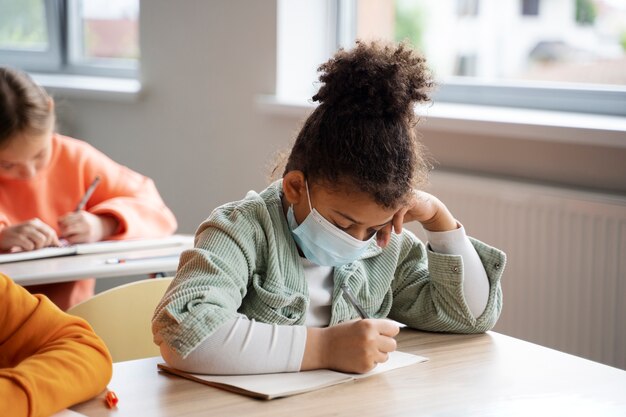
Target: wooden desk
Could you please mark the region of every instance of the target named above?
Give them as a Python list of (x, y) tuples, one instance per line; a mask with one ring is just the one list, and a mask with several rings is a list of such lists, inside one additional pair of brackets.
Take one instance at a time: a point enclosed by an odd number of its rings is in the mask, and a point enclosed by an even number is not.
[[(193, 247), (193, 236), (185, 235), (177, 235), (170, 238), (163, 238), (167, 242), (172, 242), (168, 245), (154, 248), (132, 250), (121, 252), (110, 252), (86, 255), (72, 255), (0, 264), (0, 271), (10, 277), (17, 283), (24, 286), (69, 281), (88, 277), (99, 278), (105, 278), (171, 272), (176, 271), (180, 255), (182, 251)], [(110, 263), (115, 259), (123, 259), (127, 261), (120, 263)]]
[(112, 410), (106, 409), (102, 396), (71, 408), (88, 416), (237, 416), (305, 417), (314, 416), (489, 416), (626, 416), (626, 371), (610, 367), (492, 332), (479, 335), (449, 335), (425, 333), (404, 329), (398, 337), (399, 350), (429, 357), (429, 361), (360, 380), (290, 397), (269, 401), (257, 400), (221, 390), (170, 375), (156, 372), (156, 364), (162, 358), (153, 358), (114, 364), (113, 378), (109, 386), (119, 397), (119, 408)]

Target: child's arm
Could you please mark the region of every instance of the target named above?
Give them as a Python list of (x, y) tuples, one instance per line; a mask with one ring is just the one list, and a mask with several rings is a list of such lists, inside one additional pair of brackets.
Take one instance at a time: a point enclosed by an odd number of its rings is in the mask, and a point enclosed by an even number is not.
[(0, 251), (7, 251), (16, 248), (20, 250), (28, 251), (50, 246), (59, 246), (59, 241), (56, 232), (53, 228), (37, 218), (35, 218), (25, 222), (13, 225), (0, 226)]
[[(463, 227), (459, 224), (446, 206), (436, 197), (428, 193), (420, 191), (415, 191), (413, 199), (404, 207), (397, 212), (393, 220), (393, 229), (399, 234), (402, 230), (403, 224), (412, 221), (419, 221), (424, 228), (429, 241), (428, 247), (433, 254), (452, 255), (459, 255), (462, 261), (455, 265), (449, 264), (454, 273), (460, 277), (458, 284), (462, 290), (462, 296), (454, 295), (457, 299), (454, 303), (465, 304), (460, 310), (469, 309), (473, 319), (479, 317), (488, 306), (490, 294), (490, 283), (485, 266), (476, 250), (467, 236)], [(388, 243), (392, 227), (391, 225), (379, 233), (378, 240), (384, 246)], [(440, 285), (436, 279), (434, 283), (424, 284), (425, 294), (429, 294), (429, 287)], [(431, 268), (431, 264), (442, 265), (436, 262), (430, 263), (423, 262), (422, 268)], [(436, 276), (441, 275), (435, 268), (432, 275)], [(444, 304), (450, 304), (447, 299)], [(462, 314), (466, 314), (466, 310)]]
[(463, 258), (463, 292), (465, 300), (471, 312), (474, 317), (479, 317), (485, 309), (488, 303), (490, 283), (484, 266), (476, 250), (467, 236), (466, 237), (464, 226), (457, 229), (443, 232), (432, 232), (426, 231), (426, 235), (428, 240), (428, 245), (432, 251), (440, 254), (459, 255)]
[[(283, 269), (283, 274), (257, 274), (257, 257), (265, 247), (274, 245), (273, 233), (266, 233), (235, 207), (223, 207), (215, 210), (209, 219), (197, 229), (195, 249), (183, 252), (176, 277), (155, 312), (152, 324), (156, 343), (161, 346), (163, 356), (171, 361), (172, 366), (196, 372), (217, 373), (250, 373), (267, 371), (280, 372), (297, 370), (292, 364), (302, 365), (302, 369), (329, 368), (347, 371), (364, 372), (385, 359), (386, 353), (396, 348), (392, 338), (397, 332), (397, 327), (384, 320), (366, 320), (344, 323), (330, 328), (316, 329), (290, 324), (291, 317), (281, 315), (281, 309), (269, 307), (278, 299), (263, 287), (271, 289), (273, 280), (282, 280), (285, 275), (292, 275), (293, 271)], [(238, 312), (253, 316), (270, 323), (282, 323), (277, 326), (239, 319), (236, 330), (230, 321)], [(289, 346), (289, 355), (282, 351), (279, 345)], [(268, 239), (257, 246), (258, 235)], [(243, 302), (251, 285), (254, 292)], [(276, 268), (277, 264), (266, 266), (262, 261), (263, 268)], [(258, 295), (265, 297), (261, 305)], [(272, 225), (268, 223), (266, 230), (271, 230)]]
[[(121, 166), (119, 171), (112, 172), (110, 176), (105, 175), (92, 200), (86, 211), (69, 213), (59, 219), (59, 227), (62, 235), (72, 242), (85, 242), (97, 235), (101, 235), (101, 239), (117, 239), (145, 237), (149, 238), (169, 235), (176, 230), (177, 224), (174, 215), (164, 203), (152, 180)], [(111, 223), (103, 223), (110, 219)]]
[(396, 342), (394, 338), (399, 332), (399, 326), (392, 321), (381, 319), (367, 319), (348, 322), (325, 328), (307, 328), (307, 342), (302, 363), (301, 370), (307, 370), (325, 368), (354, 373), (364, 373), (370, 371), (379, 363), (385, 363), (388, 359), (388, 353), (396, 350)]
[(455, 218), (446, 206), (436, 197), (426, 192), (415, 190), (412, 199), (394, 215), (392, 223), (381, 229), (377, 234), (377, 242), (379, 246), (384, 248), (389, 242), (392, 230), (397, 234), (401, 233), (403, 228), (403, 224), (414, 221), (420, 222), (426, 231), (441, 232), (457, 229), (459, 226)]
[(254, 320), (250, 320), (244, 316), (238, 316), (228, 320), (194, 349), (184, 358), (165, 342), (160, 343), (161, 354), (169, 365), (187, 372), (211, 374), (247, 374), (293, 372), (299, 371), (307, 339), (306, 328), (302, 326), (283, 326), (258, 322)]
[(81, 211), (69, 213), (59, 219), (59, 227), (62, 232), (61, 237), (72, 243), (76, 243), (95, 242), (108, 239), (115, 234), (119, 227), (119, 223), (117, 219), (110, 215), (96, 215), (82, 209)]
[[(100, 177), (100, 182), (88, 202), (84, 211), (69, 212), (59, 219), (60, 234), (77, 243), (101, 234), (101, 239), (126, 239), (143, 237), (150, 238), (166, 236), (176, 231), (177, 223), (173, 214), (163, 201), (154, 183), (151, 179), (117, 163), (101, 152), (85, 143), (64, 138), (70, 143), (75, 156), (66, 160), (67, 167), (83, 180), (84, 192), (96, 176)], [(97, 217), (98, 223), (94, 217), (90, 217), (87, 213)]]
[(46, 416), (92, 397), (103, 390), (111, 377), (112, 371), (111, 358), (104, 344), (84, 320), (61, 311), (42, 295), (33, 296), (0, 273), (0, 317), (4, 318), (0, 331), (0, 399), (0, 416)]
[(361, 373), (369, 371), (379, 363), (386, 362), (388, 353), (395, 350), (396, 344), (394, 337), (400, 330), (396, 324), (387, 320), (371, 320), (353, 321), (328, 328), (307, 328), (303, 326), (292, 326), (261, 323), (239, 316), (227, 321), (195, 348), (184, 358), (164, 342), (160, 346), (161, 354), (170, 366), (187, 372), (225, 375), (288, 372), (325, 368), (348, 372)]
[(465, 274), (464, 259), (462, 255), (438, 253), (428, 249), (412, 234), (402, 234), (400, 239), (394, 240), (394, 245), (400, 245), (398, 263), (392, 283), (393, 303), (389, 317), (417, 329), (429, 331), (464, 333), (477, 333), (487, 331), (495, 325), (502, 308), (502, 294), (500, 280), (506, 259), (503, 252), (474, 239), (469, 239), (477, 254), (486, 273), (489, 284), (487, 303), (481, 314), (477, 318), (471, 311), (464, 288)]

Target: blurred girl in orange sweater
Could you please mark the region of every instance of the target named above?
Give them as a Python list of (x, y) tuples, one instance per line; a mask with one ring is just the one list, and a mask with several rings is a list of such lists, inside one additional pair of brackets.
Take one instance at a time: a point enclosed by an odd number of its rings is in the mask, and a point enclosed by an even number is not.
[[(30, 250), (59, 245), (61, 238), (72, 244), (103, 240), (145, 237), (159, 237), (172, 234), (177, 226), (174, 215), (165, 205), (152, 180), (116, 163), (87, 143), (55, 133), (54, 103), (51, 97), (26, 74), (13, 69), (0, 67), (0, 251)], [(93, 295), (95, 283), (93, 279), (28, 287), (32, 293), (43, 293), (64, 310)], [(100, 178), (100, 182), (83, 210), (76, 210), (77, 205), (96, 176)]]
[(43, 417), (93, 397), (102, 391), (111, 378), (112, 372), (111, 357), (104, 343), (83, 319), (63, 313), (45, 297), (31, 295), (0, 272), (0, 416), (23, 417)]

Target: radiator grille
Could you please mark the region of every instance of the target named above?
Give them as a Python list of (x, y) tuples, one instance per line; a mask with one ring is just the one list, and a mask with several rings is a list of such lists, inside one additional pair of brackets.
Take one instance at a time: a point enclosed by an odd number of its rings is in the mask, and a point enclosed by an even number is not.
[[(626, 369), (626, 197), (594, 193), (451, 173), (436, 172), (432, 176), (429, 190), (447, 204), (457, 219), (466, 226), (468, 234), (504, 250), (508, 254), (507, 267), (503, 278), (504, 306), (500, 320), (494, 330), (505, 334), (610, 365)], [(419, 230), (412, 228), (419, 236), (424, 236)]]

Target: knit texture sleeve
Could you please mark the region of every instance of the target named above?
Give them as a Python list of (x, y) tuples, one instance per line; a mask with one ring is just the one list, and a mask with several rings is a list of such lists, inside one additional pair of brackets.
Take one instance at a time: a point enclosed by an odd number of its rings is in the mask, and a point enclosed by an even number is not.
[(201, 342), (227, 320), (235, 315), (247, 293), (248, 279), (254, 271), (258, 252), (255, 235), (255, 227), (236, 206), (217, 208), (211, 215), (197, 230), (194, 249), (182, 252), (177, 273), (164, 297), (156, 309), (152, 324), (155, 343), (159, 345), (164, 342), (170, 346), (183, 358)]
[(91, 398), (103, 390), (113, 374), (111, 358), (105, 345), (84, 320), (61, 311), (43, 295), (32, 295), (0, 273), (0, 315), (2, 322), (0, 329), (0, 416), (27, 417), (48, 416), (58, 411)]
[(466, 302), (463, 288), (464, 268), (462, 256), (456, 255), (436, 253), (428, 249), (411, 234), (405, 234), (401, 244), (400, 256), (395, 277), (392, 283), (393, 304), (389, 317), (419, 330), (461, 333), (479, 333), (491, 329), (495, 324), (500, 314), (502, 306), (502, 294), (500, 281), (506, 260), (504, 253), (473, 238), (469, 238), (485, 269), (489, 282), (489, 294), (486, 307), (478, 317), (474, 317)]
[(465, 300), (474, 317), (479, 317), (485, 309), (488, 301), (490, 284), (483, 264), (469, 238), (466, 236), (464, 227), (461, 225), (456, 229), (448, 231), (439, 232), (425, 231), (428, 239), (428, 246), (434, 252), (444, 254), (461, 255), (463, 264), (463, 291)]

